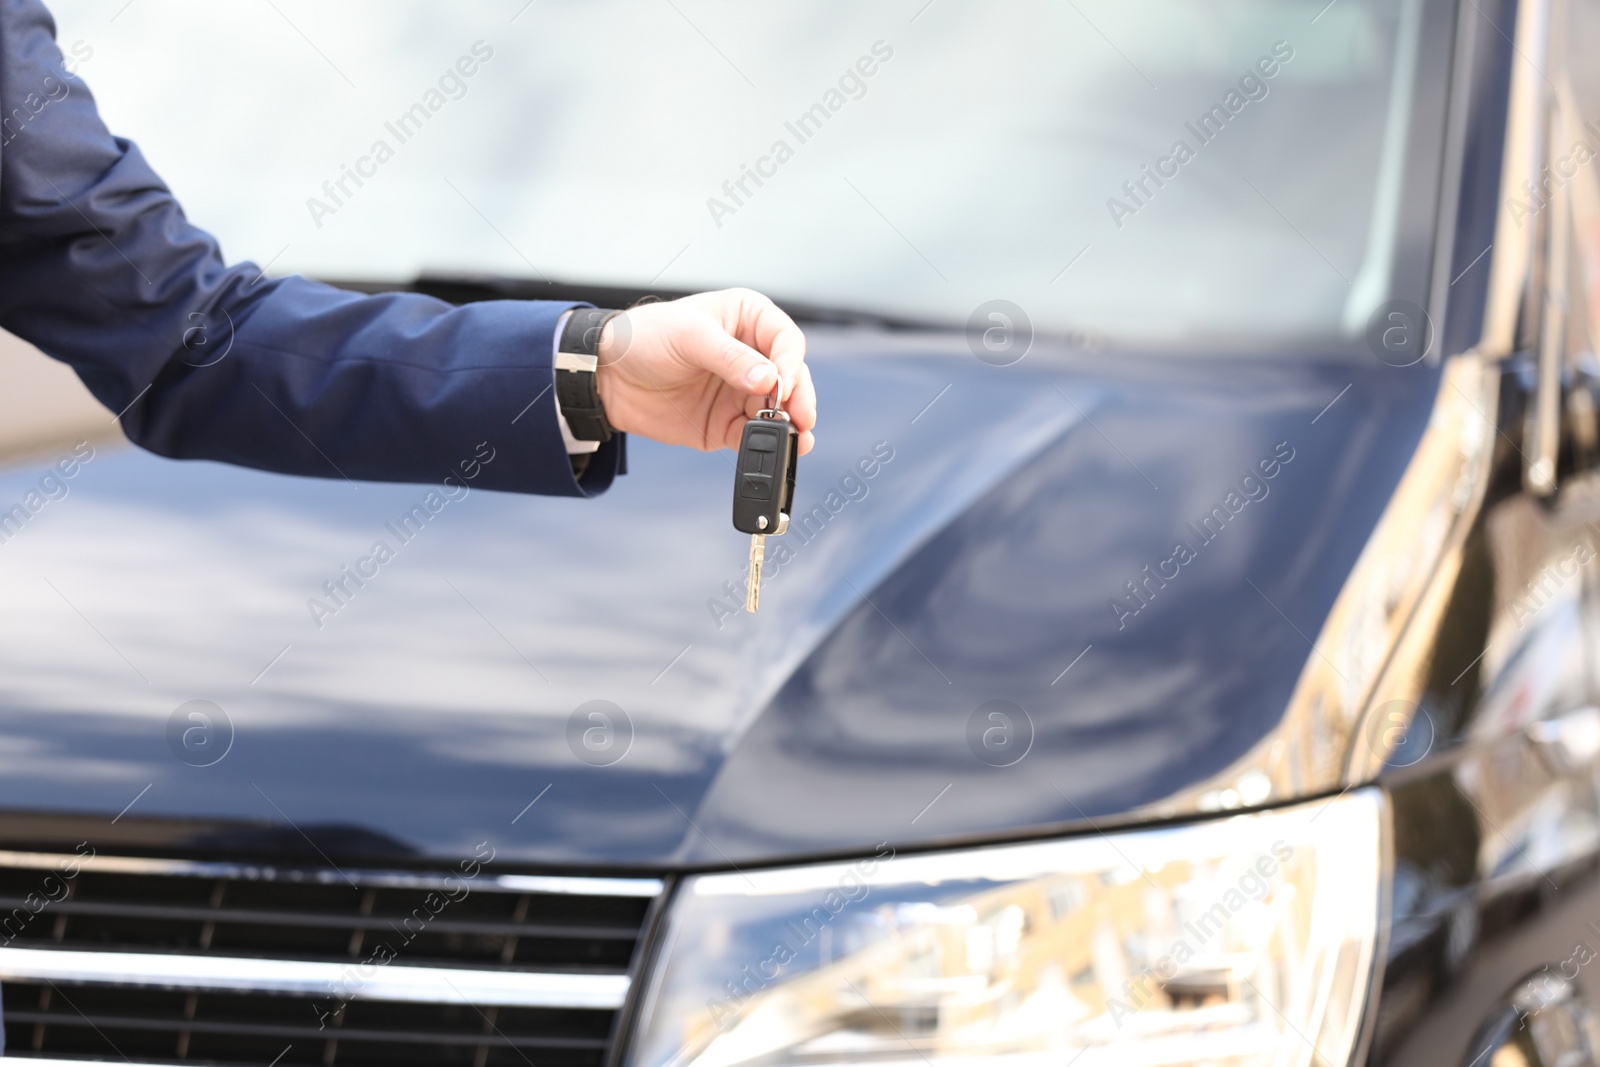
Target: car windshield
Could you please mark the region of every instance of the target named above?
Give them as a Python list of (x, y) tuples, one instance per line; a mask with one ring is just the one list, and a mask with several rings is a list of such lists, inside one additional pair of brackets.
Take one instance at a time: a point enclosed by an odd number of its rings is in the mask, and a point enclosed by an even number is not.
[(115, 131), (138, 141), (197, 223), (218, 235), (229, 257), (324, 278), (405, 281), (425, 273), (489, 275), (670, 290), (747, 285), (796, 302), (954, 325), (997, 297), (1020, 305), (1038, 330), (1169, 341), (1211, 337), (1356, 337), (1375, 307), (1393, 295), (1409, 146), (1419, 135), (1415, 103), (1425, 0), (1010, 0), (1002, 5), (943, 0), (756, 5), (682, 0), (505, 0), (467, 5), (408, 0), (218, 4), (210, 0), (54, 0), (63, 45)]

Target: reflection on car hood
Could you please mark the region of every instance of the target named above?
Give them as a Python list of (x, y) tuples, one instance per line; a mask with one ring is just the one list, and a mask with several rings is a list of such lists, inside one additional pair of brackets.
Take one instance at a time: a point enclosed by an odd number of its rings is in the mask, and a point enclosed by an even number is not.
[[(442, 505), (409, 541), (397, 529), (428, 488), (286, 478), (126, 451), (98, 455), (1, 548), (0, 845), (93, 839), (109, 848), (373, 859), (452, 857), (488, 840), (506, 861), (600, 869), (722, 864), (1030, 832), (1120, 814), (1160, 799), (1223, 768), (1275, 726), (1324, 616), (1399, 476), (1427, 418), (1433, 374), (1328, 359), (1141, 364), (1126, 356), (1036, 352), (1010, 368), (983, 365), (958, 338), (816, 331), (811, 348), (823, 410), (819, 449), (801, 462), (794, 531), (768, 542), (774, 565), (758, 616), (738, 610), (748, 542), (728, 525), (732, 457), (632, 442), (630, 474), (599, 500), (536, 499), (481, 491)], [(231, 748), (209, 767), (183, 739), (191, 700), (213, 701), (231, 721)], [(0, 508), (23, 499), (43, 469), (19, 468), (0, 478)], [(346, 566), (376, 574), (332, 597)], [(362, 564), (381, 540), (394, 558)]]

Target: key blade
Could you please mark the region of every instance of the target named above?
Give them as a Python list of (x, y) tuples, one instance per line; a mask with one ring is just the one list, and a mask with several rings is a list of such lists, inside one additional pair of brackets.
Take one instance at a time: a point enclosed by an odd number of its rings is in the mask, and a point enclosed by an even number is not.
[(756, 534), (751, 537), (751, 546), (749, 558), (749, 572), (747, 588), (746, 610), (751, 613), (758, 612), (760, 590), (764, 561), (764, 550), (766, 535)]

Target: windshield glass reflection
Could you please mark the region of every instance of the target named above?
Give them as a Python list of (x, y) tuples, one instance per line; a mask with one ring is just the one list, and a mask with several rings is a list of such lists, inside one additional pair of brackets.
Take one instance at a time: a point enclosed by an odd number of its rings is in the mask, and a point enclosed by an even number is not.
[(428, 270), (684, 290), (739, 283), (804, 303), (961, 324), (979, 304), (1002, 297), (1024, 307), (1040, 330), (1170, 340), (1200, 336), (1355, 336), (1388, 296), (1423, 0), (1245, 0), (1220, 7), (1200, 0), (1096, 0), (884, 8), (835, 2), (756, 11), (723, 3), (433, 4), (410, 0), (355, 0), (344, 4), (220, 5), (197, 0), (129, 7), (112, 22), (89, 0), (59, 0), (62, 43), (93, 48), (79, 69), (115, 129), (139, 141), (200, 224), (216, 231), (230, 254), (328, 278), (408, 280)]

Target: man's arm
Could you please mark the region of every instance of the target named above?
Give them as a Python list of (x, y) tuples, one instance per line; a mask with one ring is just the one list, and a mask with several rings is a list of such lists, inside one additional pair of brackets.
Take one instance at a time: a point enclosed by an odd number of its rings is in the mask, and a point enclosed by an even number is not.
[(603, 491), (621, 467), (623, 438), (617, 437), (593, 458), (581, 483), (574, 479), (557, 422), (552, 367), (553, 332), (568, 303), (495, 301), (457, 308), (420, 294), (357, 295), (300, 278), (266, 280), (251, 263), (228, 268), (214, 239), (188, 222), (172, 195), (132, 144), (109, 135), (82, 80), (65, 74), (51, 18), (39, 0), (0, 1), (0, 325), (71, 365), (137, 444), (167, 457), (211, 459), (294, 474), (376, 480), (439, 481), (488, 440), (500, 458), (474, 483), (487, 488), (570, 495)]

